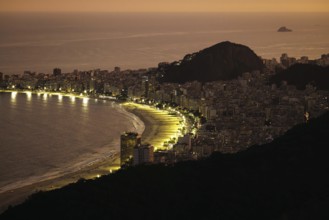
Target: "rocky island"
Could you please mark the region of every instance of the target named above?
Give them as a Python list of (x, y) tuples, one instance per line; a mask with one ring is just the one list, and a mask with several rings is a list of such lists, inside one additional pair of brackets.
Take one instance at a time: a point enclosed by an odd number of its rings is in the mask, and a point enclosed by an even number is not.
[(292, 32), (292, 30), (287, 28), (288, 27), (283, 26), (279, 28), (278, 31), (279, 32)]

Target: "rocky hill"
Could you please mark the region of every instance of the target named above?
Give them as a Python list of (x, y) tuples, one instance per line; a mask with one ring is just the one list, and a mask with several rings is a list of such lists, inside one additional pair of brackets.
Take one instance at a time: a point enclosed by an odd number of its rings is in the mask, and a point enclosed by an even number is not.
[(236, 78), (245, 72), (249, 72), (255, 70), (263, 70), (263, 64), (261, 60), (251, 49), (246, 46), (229, 42), (227, 41), (215, 45), (195, 53), (186, 55), (181, 61), (177, 61), (167, 65), (159, 67), (159, 71), (162, 71), (163, 75), (162, 82), (175, 82), (182, 83), (195, 80), (205, 82), (219, 80), (228, 80)]

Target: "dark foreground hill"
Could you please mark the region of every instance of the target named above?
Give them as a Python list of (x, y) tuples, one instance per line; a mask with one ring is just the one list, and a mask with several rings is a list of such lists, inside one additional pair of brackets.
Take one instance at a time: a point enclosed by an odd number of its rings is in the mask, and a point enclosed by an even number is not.
[(325, 67), (320, 66), (313, 64), (295, 64), (272, 77), (270, 81), (272, 83), (276, 83), (274, 84), (280, 85), (282, 81), (286, 81), (289, 85), (295, 85), (297, 89), (305, 89), (306, 84), (311, 84), (322, 90), (329, 90), (329, 66)]
[(219, 80), (228, 80), (236, 78), (245, 72), (249, 72), (255, 70), (263, 70), (263, 64), (261, 60), (251, 49), (246, 46), (229, 42), (228, 41), (217, 44), (193, 54), (186, 55), (181, 61), (172, 63), (162, 68), (164, 77), (163, 77), (162, 81), (167, 82), (173, 82), (182, 83), (195, 80), (205, 82)]
[(256, 219), (263, 220), (280, 219), (284, 220), (295, 219), (301, 220), (308, 219), (329, 219), (329, 180), (327, 176), (329, 172), (329, 149), (328, 145), (329, 129), (329, 112), (317, 119), (312, 120), (307, 124), (298, 125), (270, 144), (252, 147), (245, 151), (236, 154), (228, 155), (217, 153), (207, 159), (200, 161), (179, 163), (172, 167), (168, 167), (156, 165), (131, 168), (93, 181), (81, 181), (58, 190), (35, 194), (26, 202), (8, 210), (0, 216), (1, 219), (223, 219)]

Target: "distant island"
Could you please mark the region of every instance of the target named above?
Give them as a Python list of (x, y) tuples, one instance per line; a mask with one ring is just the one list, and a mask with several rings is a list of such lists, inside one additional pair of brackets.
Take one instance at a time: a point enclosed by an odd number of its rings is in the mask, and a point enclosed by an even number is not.
[(292, 32), (292, 30), (287, 28), (288, 27), (283, 26), (279, 28), (278, 31), (279, 32)]

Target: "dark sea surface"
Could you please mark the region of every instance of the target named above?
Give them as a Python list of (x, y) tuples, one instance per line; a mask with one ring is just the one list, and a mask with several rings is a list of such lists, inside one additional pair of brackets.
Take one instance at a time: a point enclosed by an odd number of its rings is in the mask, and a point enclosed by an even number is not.
[[(155, 67), (160, 62), (165, 61), (170, 62), (181, 59), (185, 54), (195, 52), (222, 41), (230, 41), (247, 45), (259, 55), (265, 58), (278, 58), (282, 53), (286, 53), (290, 56), (300, 57), (306, 55), (313, 59), (329, 52), (329, 13), (0, 13), (0, 71), (6, 74), (21, 73), (25, 70), (38, 72), (51, 73), (53, 68), (58, 67), (65, 72), (70, 72), (74, 70), (109, 69), (119, 66), (123, 69), (133, 69)], [(294, 31), (283, 33), (277, 32), (277, 28), (284, 26)]]
[(78, 170), (92, 163), (103, 160), (119, 150), (119, 144), (120, 134), (125, 131), (136, 131), (140, 133), (144, 130), (144, 125), (137, 117), (127, 112), (118, 105), (109, 101), (97, 100), (85, 98), (77, 98), (58, 95), (22, 93), (0, 93), (0, 193), (9, 190), (25, 185), (55, 177)]

